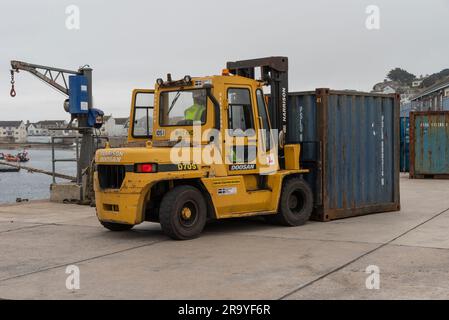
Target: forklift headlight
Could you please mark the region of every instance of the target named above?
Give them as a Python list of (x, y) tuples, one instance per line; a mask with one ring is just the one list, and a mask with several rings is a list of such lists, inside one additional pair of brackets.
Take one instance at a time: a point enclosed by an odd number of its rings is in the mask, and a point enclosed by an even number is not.
[(164, 82), (163, 79), (159, 78), (156, 80), (157, 85), (161, 86), (161, 84), (162, 86)]
[(157, 165), (153, 163), (142, 163), (140, 164), (136, 164), (135, 167), (134, 171), (137, 173), (153, 173), (157, 172)]
[(184, 81), (187, 83), (190, 83), (192, 80), (191, 76), (187, 75), (184, 77)]

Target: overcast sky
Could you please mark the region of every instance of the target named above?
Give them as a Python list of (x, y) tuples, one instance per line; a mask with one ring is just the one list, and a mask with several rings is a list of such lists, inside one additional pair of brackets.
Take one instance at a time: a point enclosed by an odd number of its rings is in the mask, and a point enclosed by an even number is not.
[[(0, 120), (16, 120), (69, 119), (69, 115), (63, 111), (64, 96), (52, 90), (24, 71), (16, 76), (17, 98), (9, 97), (10, 86), (9, 61), (13, 59), (71, 69), (88, 63), (94, 70), (94, 105), (115, 116), (129, 116), (130, 95), (132, 88), (152, 88), (156, 79), (171, 71), (174, 78), (180, 78), (187, 74), (194, 76), (219, 74), (227, 61), (277, 55), (289, 56), (290, 62), (290, 90), (295, 91), (326, 87), (337, 89), (370, 90), (375, 83), (383, 80), (388, 69), (398, 66), (418, 75), (436, 72), (449, 67), (449, 0), (367, 0), (314, 1), (272, 0), (230, 0), (222, 1), (200, 0), (141, 1), (71, 0), (0, 1)], [(70, 5), (77, 5), (80, 10), (80, 30), (66, 29), (66, 8)], [(368, 30), (365, 25), (368, 15), (365, 11), (368, 5), (377, 5), (380, 10), (380, 29)]]

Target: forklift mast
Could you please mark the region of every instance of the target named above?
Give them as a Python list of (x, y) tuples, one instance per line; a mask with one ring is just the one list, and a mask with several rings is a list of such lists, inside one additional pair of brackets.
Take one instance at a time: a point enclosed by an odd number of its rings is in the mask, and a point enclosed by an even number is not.
[[(272, 128), (278, 130), (279, 138), (279, 157), (283, 156), (283, 148), (285, 141), (287, 126), (287, 108), (288, 86), (288, 57), (277, 56), (275, 57), (271, 57), (231, 62), (227, 62), (227, 68), (232, 74), (258, 80), (264, 81), (271, 91), (268, 109)], [(256, 79), (256, 68), (260, 68), (261, 79)]]

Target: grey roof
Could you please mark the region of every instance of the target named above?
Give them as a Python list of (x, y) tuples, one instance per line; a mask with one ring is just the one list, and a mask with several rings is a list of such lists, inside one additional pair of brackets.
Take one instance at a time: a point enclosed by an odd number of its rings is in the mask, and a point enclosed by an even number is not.
[(65, 124), (65, 120), (44, 120), (43, 121), (39, 121), (35, 124), (37, 125), (44, 126), (50, 126), (63, 125)]
[(129, 118), (115, 118), (115, 120), (116, 124), (121, 125), (125, 125), (128, 121)]
[(439, 90), (449, 87), (449, 77), (447, 77), (447, 78), (422, 91), (411, 99), (411, 100), (415, 100), (422, 97), (432, 93)]
[(0, 127), (14, 127), (16, 128), (20, 126), (23, 122), (24, 121), (0, 121)]
[(398, 82), (392, 81), (383, 81), (385, 82), (380, 82), (374, 85), (373, 88), (374, 90), (377, 87), (381, 89), (379, 90), (382, 90), (388, 86), (394, 89), (396, 89), (400, 87), (401, 86)]

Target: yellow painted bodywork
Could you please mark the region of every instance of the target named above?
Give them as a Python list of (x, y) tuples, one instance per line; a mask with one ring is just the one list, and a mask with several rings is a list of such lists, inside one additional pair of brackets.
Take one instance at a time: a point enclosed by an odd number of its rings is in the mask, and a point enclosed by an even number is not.
[[(276, 163), (269, 167), (260, 162), (259, 156), (254, 161), (255, 169), (230, 171), (229, 163), (215, 164), (204, 164), (200, 160), (191, 162), (197, 164), (196, 170), (184, 170), (167, 172), (143, 173), (126, 172), (125, 177), (120, 189), (100, 189), (97, 171), (94, 176), (94, 186), (98, 219), (103, 221), (130, 224), (134, 225), (145, 221), (145, 211), (152, 187), (162, 181), (198, 181), (208, 193), (214, 211), (214, 215), (216, 219), (276, 213), (282, 188), (282, 181), (287, 175), (307, 173), (309, 171), (299, 167), (299, 145), (286, 145), (284, 151), (287, 169), (279, 170), (278, 159), (274, 159)], [(174, 147), (166, 145), (171, 135), (181, 129), (185, 130), (195, 143), (190, 149), (191, 159), (195, 159), (195, 152), (202, 152), (209, 146), (204, 134), (200, 139), (195, 140), (193, 136), (192, 127), (185, 126), (167, 127), (160, 127), (159, 122), (158, 108), (155, 106), (153, 117), (153, 132), (152, 143), (147, 143), (146, 147), (110, 148), (98, 150), (95, 157), (96, 165), (126, 165), (131, 166), (137, 163), (154, 163), (160, 165), (172, 164), (170, 155)], [(246, 88), (250, 89), (254, 116), (257, 120), (256, 89), (263, 87), (260, 82), (239, 76), (214, 76), (201, 78), (193, 78), (193, 84), (197, 81), (210, 81), (213, 85), (212, 93), (219, 103), (221, 116), (220, 120), (221, 132), (228, 128), (227, 113), (227, 91), (228, 87), (237, 88)], [(206, 121), (202, 128), (202, 132), (212, 129), (214, 125), (214, 106), (208, 100)], [(258, 189), (258, 177), (263, 170), (267, 167), (266, 183), (263, 189)], [(156, 87), (154, 98), (154, 105), (158, 106), (159, 94), (170, 89)], [(234, 138), (223, 134), (220, 141), (222, 150), (226, 150), (226, 140)], [(248, 145), (257, 141), (258, 136), (244, 138), (243, 144)], [(259, 121), (254, 121), (256, 132), (260, 125)], [(221, 158), (225, 159), (228, 155), (219, 153)], [(258, 152), (262, 152), (262, 159), (265, 155), (264, 151), (258, 148)], [(129, 133), (128, 140), (133, 141), (133, 137)], [(134, 103), (136, 91), (133, 91), (133, 103)], [(154, 134), (159, 129), (159, 135)], [(130, 133), (132, 128), (131, 120)]]
[(298, 160), (300, 157), (300, 145), (298, 144), (289, 144), (291, 145), (286, 145), (284, 146), (285, 166), (286, 169), (295, 170), (299, 170), (300, 168), (300, 164)]
[[(225, 218), (245, 216), (272, 214), (276, 213), (282, 186), (282, 179), (286, 176), (294, 172), (288, 171), (279, 171), (275, 174), (268, 176), (267, 184), (268, 188), (260, 190), (255, 190), (253, 185), (247, 182), (244, 175), (235, 176), (224, 178), (204, 178), (202, 181), (211, 195), (212, 200), (218, 218)], [(219, 190), (225, 188), (231, 189), (235, 188), (235, 193), (227, 195), (220, 195)]]

